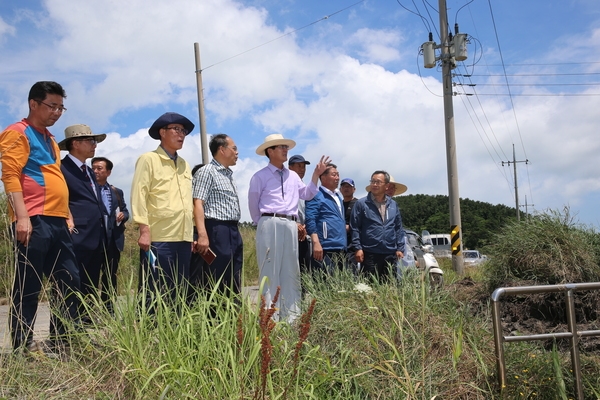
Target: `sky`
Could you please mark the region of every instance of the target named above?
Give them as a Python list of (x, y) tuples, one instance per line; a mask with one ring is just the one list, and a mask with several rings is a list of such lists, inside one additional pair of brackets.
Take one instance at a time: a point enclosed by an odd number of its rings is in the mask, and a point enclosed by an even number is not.
[[(268, 162), (254, 152), (269, 134), (280, 133), (298, 144), (288, 155), (300, 154), (314, 163), (308, 168), (306, 182), (321, 154), (329, 155), (344, 178), (351, 177), (357, 182), (356, 197), (363, 197), (372, 171), (383, 169), (409, 188), (406, 194), (448, 195), (448, 185), (441, 67), (425, 69), (419, 49), (431, 33), (436, 44), (440, 44), (438, 3), (433, 1), (381, 0), (258, 0), (242, 1), (220, 0), (83, 0), (2, 0), (0, 6), (0, 123), (3, 128), (27, 116), (27, 93), (35, 81), (57, 80), (66, 89), (65, 113), (50, 130), (60, 142), (67, 126), (84, 122), (95, 132), (109, 135), (97, 146), (96, 155), (108, 157), (116, 164), (109, 181), (129, 195), (135, 162), (142, 153), (154, 150), (159, 143), (148, 136), (148, 128), (163, 112), (172, 111), (185, 115), (197, 125), (179, 152), (192, 166), (201, 162), (194, 42), (200, 45), (207, 134), (225, 133), (233, 138), (240, 152), (234, 172), (244, 220), (250, 221), (246, 196), (251, 176)], [(448, 28), (468, 34), (468, 58), (453, 69), (456, 148), (460, 197), (515, 207), (515, 180), (512, 161), (514, 147), (520, 210), (538, 212), (568, 208), (577, 221), (596, 228), (600, 226), (600, 140), (596, 137), (600, 122), (600, 11), (595, 0), (473, 0), (447, 0)]]

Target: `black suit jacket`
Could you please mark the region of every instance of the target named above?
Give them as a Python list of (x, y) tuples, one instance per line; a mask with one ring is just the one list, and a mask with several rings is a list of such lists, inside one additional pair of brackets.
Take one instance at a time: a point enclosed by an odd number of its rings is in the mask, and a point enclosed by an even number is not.
[[(114, 244), (119, 251), (123, 251), (124, 247), (124, 239), (125, 223), (129, 218), (129, 214), (122, 190), (111, 185), (111, 209), (108, 218), (108, 236), (110, 244)], [(124, 217), (120, 225), (117, 226), (116, 219), (116, 212), (117, 206), (122, 213), (123, 211)]]
[(62, 159), (61, 168), (69, 190), (69, 208), (73, 218), (75, 227), (79, 233), (72, 234), (72, 237), (76, 252), (97, 249), (99, 245), (106, 241), (107, 234), (104, 221), (104, 216), (108, 215), (101, 198), (100, 188), (96, 182), (95, 175), (91, 169), (86, 166), (89, 178), (96, 189), (96, 193), (80, 168), (73, 162), (69, 156)]

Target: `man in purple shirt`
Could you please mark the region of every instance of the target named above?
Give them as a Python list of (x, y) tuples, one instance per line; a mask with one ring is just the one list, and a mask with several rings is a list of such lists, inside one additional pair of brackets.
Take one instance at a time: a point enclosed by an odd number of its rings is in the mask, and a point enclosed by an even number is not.
[(256, 249), (261, 283), (265, 276), (267, 280), (263, 290), (267, 306), (269, 306), (278, 287), (280, 287), (279, 304), (275, 305), (279, 311), (272, 316), (276, 320), (286, 320), (291, 323), (300, 315), (300, 302), (301, 298), (298, 253), (298, 231), (296, 222), (298, 214), (298, 199), (309, 200), (313, 198), (318, 190), (317, 186), (318, 178), (325, 170), (330, 161), (328, 156), (322, 156), (314, 171), (309, 185), (305, 185), (296, 173), (291, 173), (284, 165), (289, 150), (295, 146), (295, 141), (283, 138), (282, 134), (273, 134), (266, 137), (264, 143), (257, 148), (256, 154), (268, 156), (269, 164), (254, 174), (250, 182), (248, 197), (249, 209), (253, 222), (257, 224)]

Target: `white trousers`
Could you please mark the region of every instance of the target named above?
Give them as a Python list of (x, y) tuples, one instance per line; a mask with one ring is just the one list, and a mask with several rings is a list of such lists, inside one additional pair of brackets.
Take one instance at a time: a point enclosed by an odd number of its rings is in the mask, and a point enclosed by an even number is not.
[(298, 230), (296, 222), (283, 218), (262, 216), (258, 223), (256, 237), (256, 251), (258, 262), (260, 281), (267, 277), (262, 293), (265, 297), (266, 307), (270, 306), (278, 287), (280, 287), (279, 299), (276, 305), (278, 311), (273, 316), (274, 321), (285, 320), (291, 323), (300, 316), (300, 306), (301, 298), (300, 277), (298, 255)]

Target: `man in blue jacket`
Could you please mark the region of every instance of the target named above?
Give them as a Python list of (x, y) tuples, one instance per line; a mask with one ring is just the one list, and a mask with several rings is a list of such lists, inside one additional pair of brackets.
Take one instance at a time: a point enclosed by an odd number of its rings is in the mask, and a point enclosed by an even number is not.
[(352, 232), (352, 247), (355, 251), (356, 261), (362, 264), (361, 273), (386, 281), (390, 276), (390, 268), (396, 264), (397, 260), (403, 257), (404, 249), (404, 231), (402, 225), (401, 214), (396, 202), (385, 193), (390, 183), (390, 177), (387, 172), (378, 170), (372, 174), (370, 183), (371, 190), (366, 197), (360, 199), (356, 202), (351, 214), (350, 225)]
[(313, 246), (312, 259), (313, 270), (321, 270), (327, 273), (331, 274), (336, 267), (341, 269), (344, 265), (345, 251), (347, 246), (346, 227), (344, 213), (343, 198), (338, 189), (337, 190), (340, 178), (336, 165), (329, 163), (324, 173), (320, 176), (321, 186), (314, 198), (306, 203), (306, 226), (307, 234), (311, 236)]

